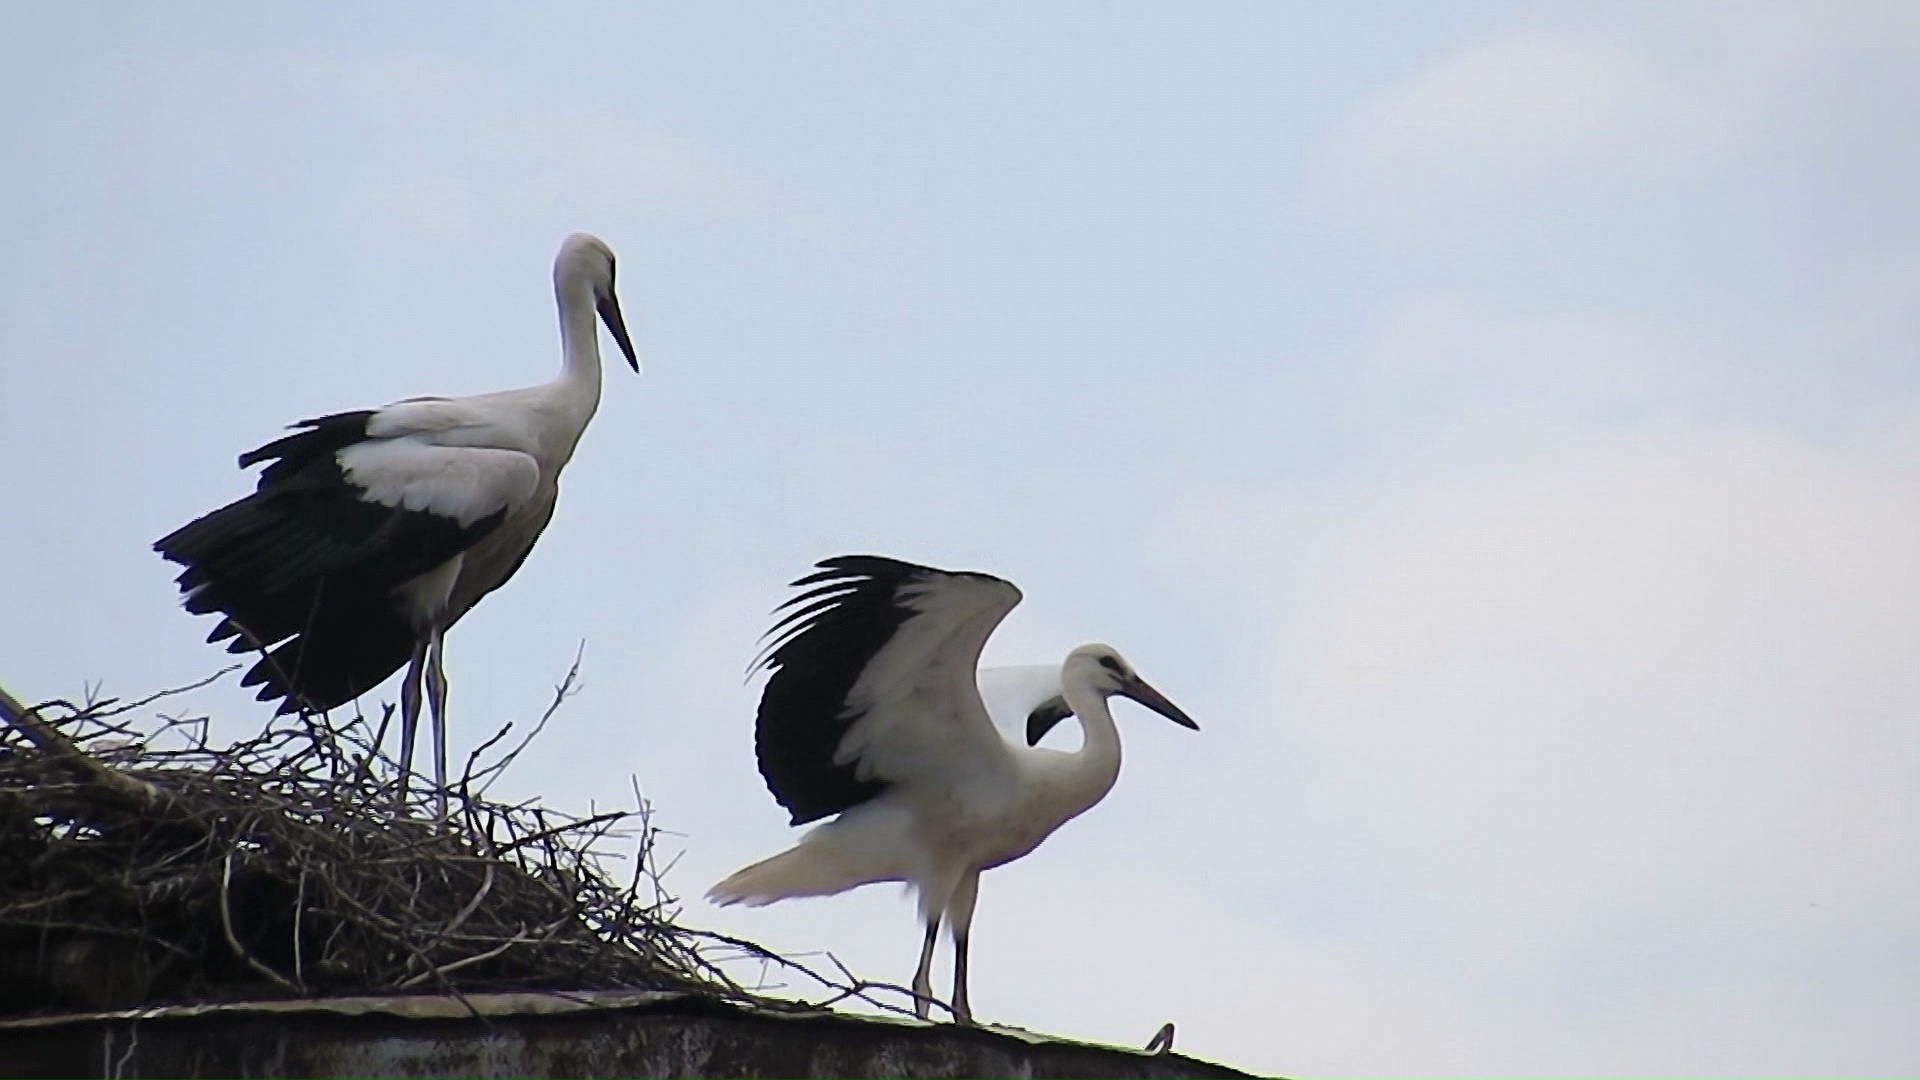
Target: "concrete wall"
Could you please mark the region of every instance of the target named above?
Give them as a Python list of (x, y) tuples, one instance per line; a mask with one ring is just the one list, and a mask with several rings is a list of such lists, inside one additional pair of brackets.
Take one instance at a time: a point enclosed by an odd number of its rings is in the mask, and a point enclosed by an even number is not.
[(174, 1007), (81, 1016), (40, 1017), (0, 1022), (0, 1077), (859, 1077), (1184, 1078), (1239, 1077), (1249, 1075), (1172, 1053), (1154, 1054), (1054, 1040), (1006, 1028), (972, 1029), (826, 1013), (792, 1014), (739, 1008), (689, 996), (642, 991), (572, 995), (530, 994), (369, 998)]

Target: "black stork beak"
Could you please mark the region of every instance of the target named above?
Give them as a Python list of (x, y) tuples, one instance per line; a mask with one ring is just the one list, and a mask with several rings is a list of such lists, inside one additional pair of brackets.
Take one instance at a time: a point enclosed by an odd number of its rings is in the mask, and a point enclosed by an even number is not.
[(616, 294), (610, 287), (596, 297), (596, 309), (635, 373), (639, 373), (641, 369), (640, 363), (626, 327)]
[[(1199, 730), (1198, 724), (1144, 680), (1135, 675), (1120, 689), (1119, 693), (1149, 708), (1177, 724), (1192, 730)], [(1055, 696), (1032, 710), (1027, 719), (1026, 737), (1029, 746), (1035, 746), (1056, 726), (1074, 714), (1062, 696)]]
[(1192, 730), (1199, 730), (1199, 725), (1179, 708), (1136, 674), (1121, 688), (1120, 693), (1158, 713), (1176, 724)]

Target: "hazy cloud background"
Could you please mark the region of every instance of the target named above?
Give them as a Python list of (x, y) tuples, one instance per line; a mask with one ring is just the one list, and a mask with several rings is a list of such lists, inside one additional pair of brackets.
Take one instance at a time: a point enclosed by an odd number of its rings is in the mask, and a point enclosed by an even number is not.
[[(12, 527), (0, 533), (0, 678), (27, 698), (149, 691), (216, 668), (149, 542), (250, 486), (232, 458), (297, 418), (423, 392), (472, 393), (545, 379), (558, 363), (547, 267), (560, 236), (585, 227), (613, 243), (646, 377), (614, 368), (553, 526), (520, 576), (458, 627), (449, 649), (458, 742), (537, 711), (584, 638), (587, 684), (512, 780), (565, 806), (623, 801), (635, 775), (686, 851), (670, 882), (687, 896), (790, 837), (752, 767), (746, 662), (784, 583), (823, 555), (864, 549), (1007, 575), (1029, 596), (989, 651), (997, 662), (1048, 661), (1084, 640), (1110, 640), (1204, 725), (1198, 736), (1128, 710), (1126, 774), (1109, 801), (983, 887), (973, 978), (984, 1017), (1132, 1045), (1174, 1019), (1182, 1050), (1285, 1074), (1910, 1074), (1920, 1066), (1920, 733), (1920, 211), (1920, 8), (1886, 4), (1050, 5), (1043, 8), (602, 4), (282, 9), (203, 3), (169, 7), (21, 4), (0, 10), (0, 106), (12, 167), (0, 172), (0, 331), (10, 366), (0, 477)], [(908, 975), (919, 933), (893, 890), (690, 919), (796, 950), (827, 948), (876, 978)], [(232, 681), (194, 696), (234, 734), (263, 718)]]

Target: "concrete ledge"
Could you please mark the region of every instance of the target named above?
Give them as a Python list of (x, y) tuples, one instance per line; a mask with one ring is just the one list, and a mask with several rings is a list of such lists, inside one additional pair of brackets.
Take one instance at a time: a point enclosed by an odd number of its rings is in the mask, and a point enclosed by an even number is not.
[(1240, 1077), (1251, 1075), (1176, 1054), (1155, 1054), (1048, 1038), (1008, 1027), (967, 1028), (828, 1012), (783, 1012), (745, 1008), (686, 994), (634, 991), (569, 994), (539, 993), (351, 998), (180, 1006), (0, 1021), (0, 1077), (615, 1077), (846, 1077), (1193, 1078)]

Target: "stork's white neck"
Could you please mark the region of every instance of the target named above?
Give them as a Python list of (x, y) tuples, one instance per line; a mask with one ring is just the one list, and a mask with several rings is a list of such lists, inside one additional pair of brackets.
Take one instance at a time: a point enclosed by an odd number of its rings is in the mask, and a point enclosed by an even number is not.
[[(583, 273), (556, 275), (555, 286), (563, 350), (563, 369), (551, 386), (556, 412), (564, 416), (576, 440), (596, 410), (600, 399), (602, 377), (596, 306), (592, 286)], [(564, 451), (570, 455), (572, 447), (567, 446)]]
[(1107, 697), (1070, 672), (1063, 678), (1062, 694), (1068, 706), (1079, 719), (1083, 733), (1082, 747), (1071, 756), (1070, 785), (1076, 801), (1085, 800), (1073, 810), (1076, 814), (1095, 804), (1111, 790), (1119, 774), (1122, 756), (1120, 741)]

